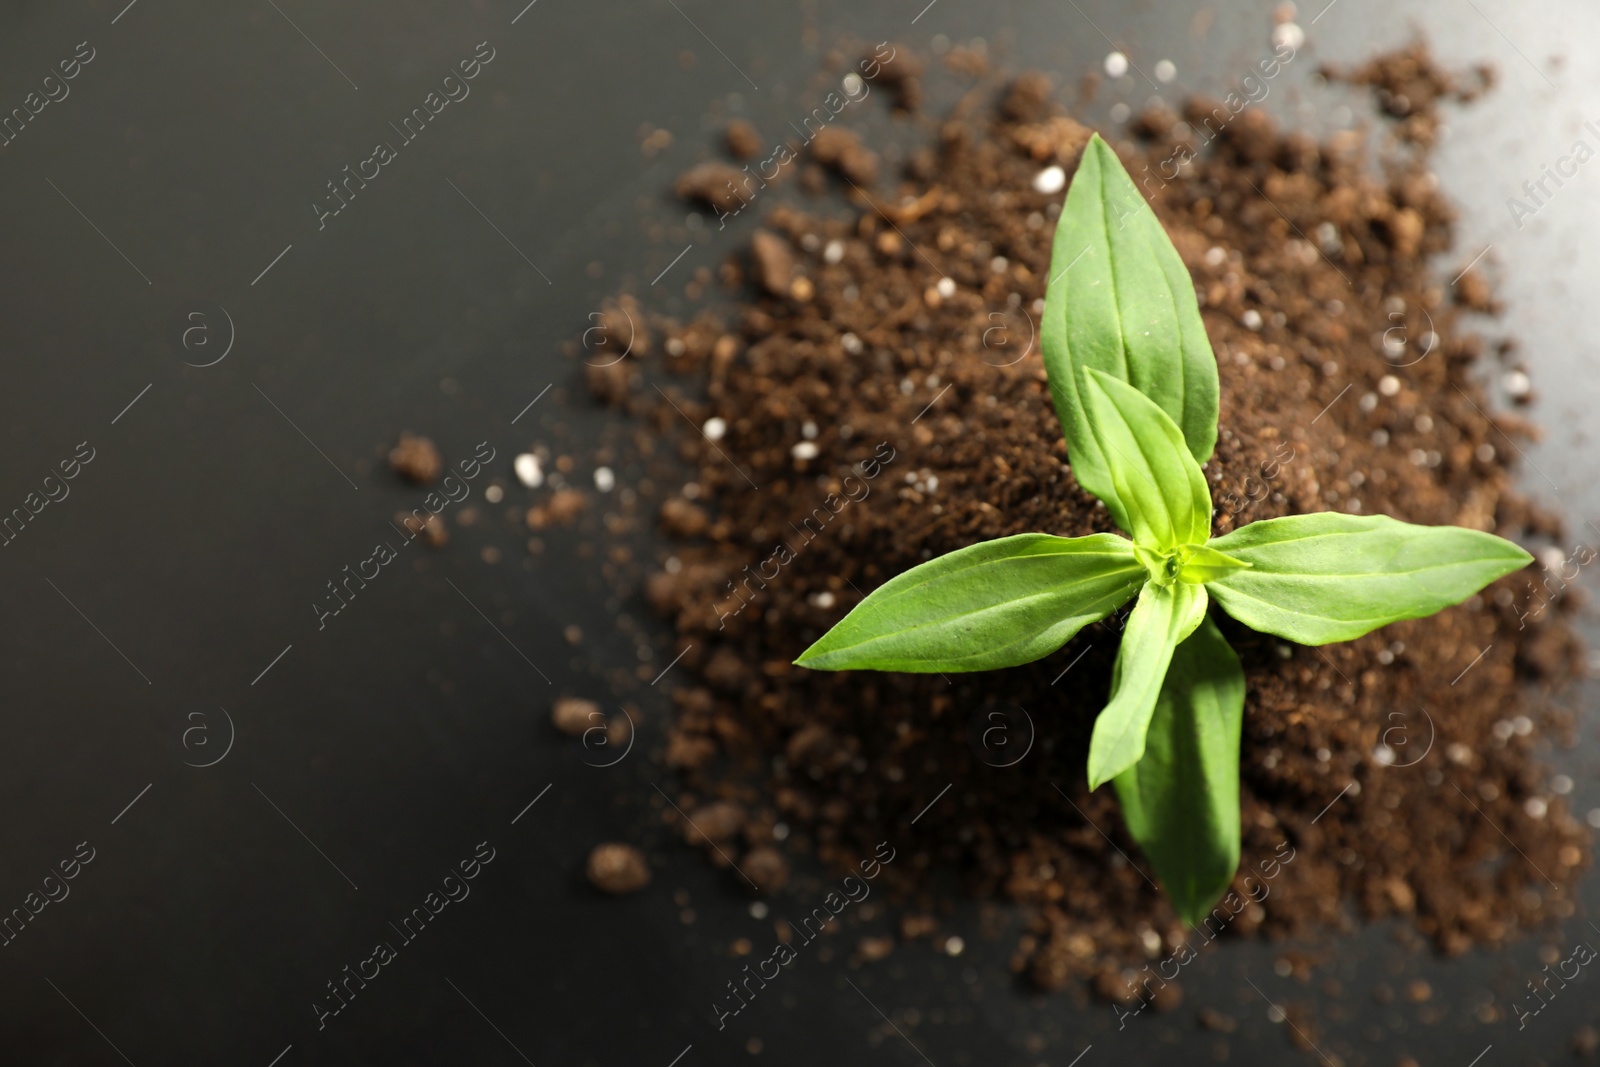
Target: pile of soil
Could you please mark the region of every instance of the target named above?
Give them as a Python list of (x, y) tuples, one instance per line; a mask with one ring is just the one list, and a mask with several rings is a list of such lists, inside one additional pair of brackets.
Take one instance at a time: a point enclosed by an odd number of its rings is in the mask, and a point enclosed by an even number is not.
[[(636, 341), (626, 362), (588, 370), (595, 396), (636, 416), (635, 458), (676, 491), (642, 499), (677, 545), (644, 584), (648, 601), (674, 625), (682, 654), (665, 758), (679, 776), (678, 808), (708, 813), (711, 862), (735, 861), (759, 885), (782, 881), (786, 853), (844, 869), (887, 839), (900, 855), (883, 873), (907, 903), (902, 936), (931, 934), (937, 872), (960, 871), (970, 893), (1020, 903), (1032, 920), (1013, 965), (1045, 989), (1090, 977), (1107, 996), (1131, 996), (1118, 975), (1193, 938), (1151, 882), (1109, 788), (1089, 793), (1083, 774), (1091, 725), (1108, 694), (1120, 620), (1091, 626), (1046, 661), (1012, 670), (951, 676), (804, 672), (790, 661), (875, 587), (926, 559), (978, 541), (1032, 530), (1074, 536), (1113, 529), (1105, 509), (1075, 483), (1035, 340), (1061, 192), (1091, 131), (1063, 111), (1042, 74), (971, 93), (886, 187), (821, 180), (820, 163), (798, 144), (805, 189), (821, 190), (823, 212), (775, 207), (753, 247), (721, 269), (740, 306), (683, 322), (655, 319), (625, 299)], [(1513, 439), (1532, 430), (1493, 406), (1476, 378), (1509, 359), (1462, 326), (1462, 305), (1488, 306), (1481, 278), (1439, 283), (1455, 217), (1427, 166), (1428, 136), (1396, 139), (1392, 157), (1374, 161), (1355, 132), (1321, 143), (1215, 101), (1192, 100), (1181, 115), (1155, 110), (1134, 121), (1135, 144), (1111, 139), (1191, 271), (1221, 371), (1220, 438), (1207, 469), (1220, 533), (1262, 518), (1330, 510), (1484, 529), (1538, 547), (1561, 537), (1560, 524), (1512, 490)], [(1324, 649), (1298, 647), (1221, 620), (1249, 678), (1242, 755), (1243, 876), (1271, 869), (1270, 895), (1227, 923), (1227, 935), (1300, 933), (1400, 915), (1450, 954), (1571, 915), (1571, 887), (1588, 860), (1587, 838), (1533, 756), (1536, 744), (1571, 729), (1551, 694), (1580, 667), (1579, 648), (1558, 610), (1528, 592), (1538, 568), (1503, 580), (1457, 608)], [(1369, 65), (1354, 77), (1381, 90), (1389, 116), (1430, 129), (1439, 99), (1468, 95), (1417, 46)]]

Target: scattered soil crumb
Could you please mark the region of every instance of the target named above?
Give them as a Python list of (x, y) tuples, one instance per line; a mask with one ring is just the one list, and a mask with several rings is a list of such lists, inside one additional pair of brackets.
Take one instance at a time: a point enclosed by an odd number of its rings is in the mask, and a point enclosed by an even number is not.
[(570, 697), (562, 697), (555, 702), (552, 709), (552, 722), (556, 729), (571, 736), (582, 736), (588, 729), (606, 722), (598, 704), (592, 700)]
[(765, 230), (759, 230), (751, 238), (751, 251), (753, 272), (758, 283), (771, 295), (781, 297), (789, 295), (795, 263), (794, 255), (787, 240)]
[(723, 162), (709, 161), (697, 165), (679, 176), (674, 187), (675, 194), (686, 201), (702, 203), (720, 213), (737, 212), (744, 204), (737, 191), (747, 176), (740, 169)]
[(588, 879), (594, 887), (608, 894), (623, 895), (640, 891), (648, 885), (651, 879), (651, 873), (645, 855), (633, 845), (617, 843), (605, 843), (595, 847), (588, 858), (586, 869)]
[(709, 844), (726, 842), (735, 836), (744, 825), (745, 815), (740, 807), (728, 801), (718, 801), (695, 809), (689, 813), (683, 828), (684, 840), (690, 844)]
[(1467, 269), (1458, 279), (1455, 286), (1455, 301), (1466, 309), (1491, 314), (1498, 313), (1501, 309), (1493, 297), (1491, 288), (1482, 275), (1475, 269)]
[[(924, 63), (906, 46), (890, 44), (886, 50), (881, 46), (863, 59), (869, 71), (877, 58), (877, 73), (875, 80), (890, 92), (897, 108), (912, 113), (919, 109), (922, 99), (921, 77), (924, 69)], [(885, 55), (890, 58), (884, 59), (878, 58)]]
[(407, 533), (415, 537), (419, 535), (422, 543), (431, 548), (441, 548), (448, 543), (450, 535), (447, 526), (440, 515), (430, 513), (420, 517), (416, 512), (398, 512), (395, 516), (395, 522), (404, 528)]
[(789, 877), (789, 864), (784, 855), (775, 848), (764, 846), (750, 850), (743, 858), (740, 866), (746, 876), (759, 892), (772, 893), (779, 891), (787, 884)]
[(525, 521), (528, 528), (535, 531), (542, 530), (552, 526), (570, 526), (585, 509), (588, 503), (587, 495), (578, 489), (563, 489), (554, 492), (546, 502), (530, 507), (526, 512)]
[(592, 396), (604, 404), (611, 406), (621, 406), (630, 395), (636, 373), (632, 362), (619, 356), (609, 356), (610, 362), (585, 364), (585, 377)]
[(871, 936), (860, 939), (855, 956), (863, 963), (880, 961), (891, 954), (895, 945), (894, 938), (887, 936)]
[(728, 123), (724, 134), (726, 147), (731, 156), (739, 160), (750, 160), (759, 155), (763, 147), (758, 131), (752, 124), (744, 120), (734, 120)]
[(1418, 40), (1406, 48), (1381, 54), (1363, 64), (1350, 68), (1326, 65), (1322, 69), (1323, 76), (1349, 84), (1373, 87), (1376, 104), (1385, 114), (1399, 121), (1396, 133), (1404, 140), (1423, 147), (1431, 147), (1436, 143), (1440, 121), (1438, 104), (1446, 100), (1471, 103), (1493, 87), (1495, 76), (1493, 68), (1484, 63), (1463, 74), (1445, 69), (1434, 60), (1425, 43)]
[(1583, 1057), (1593, 1057), (1600, 1048), (1600, 1032), (1591, 1026), (1585, 1025), (1574, 1032), (1570, 1044), (1573, 1055)]
[(1012, 81), (1001, 103), (1001, 111), (1005, 118), (1013, 122), (1032, 123), (1051, 117), (1052, 81), (1047, 75), (1037, 72), (1029, 72), (1018, 77)]
[(414, 484), (425, 486), (433, 484), (439, 477), (443, 468), (443, 462), (439, 451), (432, 440), (426, 437), (403, 432), (398, 443), (389, 453), (389, 465), (399, 475)]
[(870, 186), (876, 181), (878, 173), (878, 160), (876, 154), (864, 147), (854, 131), (838, 126), (827, 126), (817, 132), (811, 142), (811, 153), (818, 163), (834, 171), (858, 186)]

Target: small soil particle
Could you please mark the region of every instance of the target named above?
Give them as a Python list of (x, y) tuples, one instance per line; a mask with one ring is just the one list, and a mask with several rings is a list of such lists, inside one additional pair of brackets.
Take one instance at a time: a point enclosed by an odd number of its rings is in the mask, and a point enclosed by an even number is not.
[(891, 954), (895, 945), (894, 938), (887, 936), (869, 936), (861, 939), (857, 945), (856, 957), (862, 962), (875, 962), (885, 958)]
[(1031, 72), (1015, 78), (1009, 87), (1001, 103), (1001, 113), (1012, 122), (1026, 123), (1037, 122), (1050, 117), (1050, 104), (1053, 88), (1050, 78), (1042, 73)]
[(1574, 1032), (1570, 1044), (1573, 1055), (1581, 1057), (1593, 1057), (1600, 1048), (1600, 1032), (1591, 1026), (1585, 1025)]
[(759, 133), (752, 124), (744, 120), (732, 120), (725, 129), (724, 137), (727, 150), (734, 158), (742, 161), (754, 159), (761, 151), (763, 146)]
[(589, 881), (596, 888), (608, 894), (621, 895), (637, 892), (647, 887), (652, 877), (645, 855), (637, 848), (631, 845), (618, 843), (605, 843), (595, 847), (588, 858), (586, 872)]
[(624, 748), (633, 734), (633, 727), (627, 715), (615, 715), (610, 718), (606, 728), (606, 743), (620, 750)]
[(1495, 314), (1499, 309), (1492, 295), (1492, 291), (1483, 276), (1475, 268), (1466, 270), (1456, 281), (1454, 298), (1459, 305), (1469, 310)]
[(1151, 996), (1151, 1005), (1158, 1013), (1166, 1013), (1177, 1009), (1182, 1004), (1183, 998), (1181, 987), (1174, 983), (1169, 982), (1156, 986)]
[(1092, 985), (1095, 994), (1101, 999), (1110, 1003), (1124, 1005), (1132, 1005), (1139, 1000), (1137, 986), (1130, 982), (1116, 969), (1103, 968), (1094, 975)]
[(744, 204), (737, 191), (747, 179), (747, 175), (740, 169), (719, 161), (709, 161), (696, 165), (679, 176), (674, 187), (675, 194), (686, 201), (702, 203), (720, 213), (737, 212)]
[(630, 394), (635, 374), (632, 361), (611, 355), (608, 362), (588, 363), (585, 367), (586, 383), (595, 399), (609, 406), (622, 406)]
[(813, 157), (821, 165), (834, 171), (858, 186), (869, 186), (876, 181), (878, 170), (877, 156), (862, 145), (856, 134), (848, 129), (836, 126), (827, 126), (817, 132), (810, 146)]
[(581, 490), (565, 489), (554, 492), (547, 501), (528, 509), (524, 520), (529, 529), (537, 531), (553, 526), (567, 526), (572, 524), (587, 506), (587, 497)]
[(443, 462), (439, 451), (431, 439), (406, 432), (401, 434), (398, 444), (389, 453), (388, 459), (392, 469), (402, 477), (416, 485), (432, 485), (439, 477), (443, 468)]
[(605, 719), (598, 704), (592, 700), (570, 697), (563, 697), (556, 700), (552, 708), (552, 722), (556, 729), (571, 736), (581, 736), (592, 727), (605, 724)]
[(741, 808), (731, 802), (719, 801), (690, 811), (682, 828), (685, 841), (690, 844), (725, 843), (739, 833), (745, 822), (745, 814)]
[(787, 240), (765, 230), (759, 230), (751, 238), (751, 253), (753, 273), (759, 284), (770, 294), (777, 297), (790, 295), (795, 262), (794, 254)]
[(923, 62), (906, 46), (901, 44), (878, 49), (863, 59), (868, 71), (872, 70), (875, 58), (887, 55), (888, 59), (877, 58), (875, 81), (890, 91), (897, 107), (908, 112), (914, 112), (919, 108), (922, 100), (921, 76), (923, 72)]
[(443, 547), (449, 540), (448, 528), (440, 515), (432, 514), (419, 515), (414, 512), (400, 512), (395, 514), (395, 521), (410, 535), (414, 537), (419, 535), (423, 544), (435, 549)]
[(660, 512), (661, 525), (670, 535), (687, 540), (703, 535), (709, 526), (709, 517), (705, 509), (681, 497), (672, 497), (663, 503)]
[(637, 300), (630, 295), (625, 294), (615, 301), (604, 304), (601, 311), (590, 317), (595, 324), (582, 336), (586, 362), (593, 364), (608, 363), (625, 356), (644, 357), (651, 353), (652, 338)]
[(788, 861), (781, 852), (774, 848), (765, 846), (753, 849), (744, 856), (740, 864), (741, 869), (760, 892), (774, 893), (780, 890), (787, 884), (789, 876)]

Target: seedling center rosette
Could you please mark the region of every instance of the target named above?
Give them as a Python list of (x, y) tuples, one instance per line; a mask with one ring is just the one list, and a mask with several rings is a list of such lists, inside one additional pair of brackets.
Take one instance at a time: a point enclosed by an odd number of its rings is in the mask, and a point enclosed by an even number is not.
[(1494, 535), (1466, 528), (1414, 526), (1383, 515), (1305, 514), (1261, 521), (1211, 537), (1212, 501), (1201, 465), (1211, 458), (1217, 436), (1218, 372), (1189, 273), (1156, 217), (1109, 146), (1096, 134), (1085, 148), (1056, 229), (1041, 335), (1047, 377), (1077, 482), (1101, 500), (1122, 532), (1071, 538), (1033, 532), (974, 544), (915, 567), (877, 588), (795, 661), (808, 669), (937, 672), (994, 670), (1029, 663), (1056, 651), (1082, 629), (1133, 600), (1114, 667), (1110, 698), (1093, 726), (1088, 763), (1090, 789), (1113, 781), (1129, 831), (1153, 864), (1181, 918), (1198, 924), (1232, 881), (1240, 854), (1239, 758), (1246, 687), (1241, 662), (1207, 612), (1212, 603), (1255, 630), (1308, 646), (1350, 640), (1392, 622), (1435, 614), (1532, 561), (1525, 550)]

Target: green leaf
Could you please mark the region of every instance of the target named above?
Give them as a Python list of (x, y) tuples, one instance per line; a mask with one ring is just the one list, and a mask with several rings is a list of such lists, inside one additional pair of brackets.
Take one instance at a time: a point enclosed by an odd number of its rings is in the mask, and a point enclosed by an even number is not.
[(1187, 545), (1178, 550), (1179, 562), (1178, 579), (1184, 582), (1202, 584), (1214, 581), (1232, 572), (1250, 567), (1250, 563), (1230, 556), (1207, 545)]
[(1204, 619), (1207, 601), (1206, 587), (1180, 582), (1165, 586), (1147, 583), (1129, 617), (1114, 668), (1111, 700), (1097, 718), (1092, 733), (1088, 765), (1089, 786), (1094, 789), (1136, 764), (1144, 753), (1146, 734), (1162, 683), (1175, 649)]
[(1302, 644), (1316, 645), (1353, 639), (1394, 621), (1424, 617), (1464, 600), (1491, 582), (1528, 564), (1533, 558), (1517, 545), (1488, 533), (1451, 526), (1435, 527), (1412, 525), (1388, 517), (1318, 513), (1255, 522), (1210, 542), (1210, 546), (1252, 565), (1209, 583), (1210, 594), (1230, 615), (1251, 628)]
[(1087, 408), (1094, 437), (1110, 465), (1110, 477), (1123, 512), (1117, 519), (1139, 544), (1150, 549), (1170, 550), (1185, 544), (1204, 545), (1210, 533), (1211, 501), (1203, 473), (1186, 448), (1180, 429), (1153, 401), (1128, 384), (1092, 368), (1085, 372)]
[(1127, 601), (1146, 579), (1145, 567), (1134, 557), (1130, 541), (1109, 533), (1069, 539), (1033, 532), (980, 543), (947, 554), (902, 573), (874, 591), (795, 661), (800, 666), (824, 670), (868, 669), (911, 672), (987, 671), (1032, 662), (1058, 649), (1084, 626), (1102, 618)]
[(1233, 880), (1240, 854), (1239, 766), (1245, 682), (1239, 659), (1209, 617), (1175, 650), (1151, 717), (1142, 759), (1114, 779), (1127, 828), (1154, 866), (1179, 916), (1196, 926)]
[(1190, 454), (1200, 463), (1210, 459), (1218, 432), (1218, 366), (1200, 316), (1192, 278), (1155, 215), (1112, 150), (1097, 134), (1085, 148), (1066, 198), (1055, 236), (1041, 332), (1043, 357), (1054, 402), (1065, 433), (1072, 467), (1079, 483), (1120, 515), (1106, 458), (1092, 436), (1082, 390), (1084, 369), (1095, 368), (1127, 382), (1152, 399), (1180, 426)]

